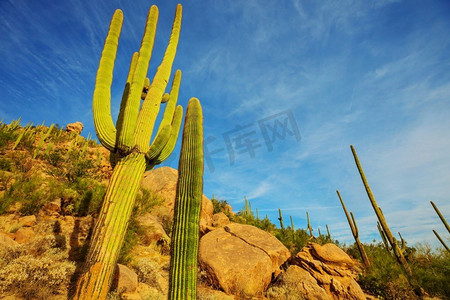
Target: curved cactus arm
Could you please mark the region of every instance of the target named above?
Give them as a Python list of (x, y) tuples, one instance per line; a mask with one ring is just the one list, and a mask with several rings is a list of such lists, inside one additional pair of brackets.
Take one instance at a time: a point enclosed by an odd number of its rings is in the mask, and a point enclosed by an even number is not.
[(186, 112), (185, 124), (183, 134), (179, 166), (179, 173), (174, 212), (174, 221), (171, 248), (171, 255), (169, 277), (169, 300), (182, 299), (196, 299), (197, 273), (197, 259), (199, 239), (199, 223), (203, 189), (203, 171), (204, 167), (203, 158), (203, 119), (201, 105), (197, 98), (191, 98)]
[(403, 254), (406, 250), (406, 243), (400, 232), (398, 232), (401, 242), (401, 247), (400, 249)]
[(99, 66), (97, 73), (94, 93), (93, 98), (93, 112), (95, 129), (100, 143), (106, 148), (111, 151), (115, 151), (116, 131), (111, 115), (111, 109), (110, 105), (111, 99), (111, 92), (110, 90), (113, 77), (114, 62), (116, 57), (118, 42), (121, 31), (123, 20), (123, 14), (121, 10), (116, 10), (112, 18), (107, 36), (102, 53)]
[(390, 252), (391, 248), (392, 247), (390, 247), (385, 234), (384, 233), (384, 232), (380, 224), (379, 223), (378, 221), (377, 223), (377, 227), (383, 242), (383, 244), (384, 244), (387, 251), (388, 252)]
[(172, 124), (172, 128), (169, 140), (166, 144), (165, 146), (158, 157), (154, 160), (150, 162), (151, 164), (155, 165), (159, 164), (168, 158), (171, 154), (175, 147), (178, 137), (180, 130), (183, 114), (183, 109), (181, 105), (180, 105), (176, 108)]
[(171, 124), (166, 124), (161, 131), (157, 136), (154, 141), (150, 147), (149, 151), (146, 154), (146, 159), (150, 161), (151, 161), (158, 157), (164, 147), (167, 143), (170, 137), (171, 128)]
[[(141, 101), (140, 101), (148, 70), (149, 62), (151, 58), (159, 13), (158, 8), (153, 4), (148, 13), (144, 35), (142, 40), (137, 63), (131, 84), (126, 106), (124, 111), (122, 127), (118, 129), (117, 146), (123, 151), (128, 151), (134, 146), (134, 134)], [(150, 120), (150, 126), (153, 127), (154, 120)]]
[[(173, 78), (172, 83), (171, 92), (169, 97), (167, 101), (166, 100), (167, 104), (164, 111), (163, 117), (161, 121), (160, 125), (156, 134), (156, 136), (160, 133), (161, 129), (166, 125), (172, 123), (177, 103), (181, 79), (181, 71), (177, 70)], [(161, 98), (161, 103), (163, 103), (164, 97), (164, 95), (162, 99)], [(169, 95), (167, 92), (165, 95)]]
[(441, 220), (448, 231), (450, 234), (450, 227), (446, 220), (437, 207), (433, 202), (434, 201), (430, 201), (431, 204)]
[[(134, 74), (138, 60), (139, 56), (139, 52), (135, 52), (132, 56), (129, 70), (125, 86), (122, 97), (121, 102), (118, 118), (116, 123), (117, 127), (118, 128), (122, 128), (123, 124), (124, 114), (127, 103), (129, 97), (130, 89)], [(116, 140), (118, 136), (117, 134), (116, 138)], [(117, 139), (116, 142), (117, 144)]]
[(156, 119), (163, 94), (170, 76), (172, 66), (175, 56), (178, 43), (181, 26), (182, 12), (182, 8), (180, 4), (178, 4), (176, 9), (175, 18), (173, 24), (170, 39), (165, 54), (161, 63), (158, 68), (143, 104), (138, 116), (134, 136), (135, 143), (140, 151), (146, 152), (148, 149), (153, 130), (154, 123)]
[(310, 233), (310, 235), (313, 239), (314, 236), (313, 233), (313, 229), (310, 224), (309, 214), (310, 213), (306, 212), (307, 218), (307, 227)]
[(450, 249), (449, 248), (444, 241), (435, 230), (432, 230), (435, 235), (439, 240), (446, 250), (450, 252)]

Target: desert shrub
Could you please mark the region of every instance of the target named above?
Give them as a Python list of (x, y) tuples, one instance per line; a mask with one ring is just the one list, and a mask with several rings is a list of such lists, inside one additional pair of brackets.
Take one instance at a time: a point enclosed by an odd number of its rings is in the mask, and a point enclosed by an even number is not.
[(10, 159), (6, 158), (0, 158), (0, 170), (8, 171), (12, 171), (12, 163)]
[(135, 212), (136, 216), (139, 216), (150, 211), (152, 208), (158, 205), (160, 205), (165, 201), (162, 197), (150, 190), (142, 187), (138, 193), (135, 203)]
[(211, 201), (213, 205), (214, 211), (213, 209), (213, 214), (217, 213), (222, 212), (230, 218), (229, 213), (227, 209), (227, 205), (229, 205), (227, 201), (228, 200), (220, 200), (215, 198), (214, 195), (213, 196), (211, 199)]
[(56, 151), (52, 151), (48, 154), (44, 154), (44, 159), (51, 165), (55, 167), (60, 167), (61, 163), (65, 160), (64, 159), (60, 150), (58, 149), (54, 150)]
[(2, 126), (0, 129), (0, 149), (3, 149), (7, 147), (10, 142), (15, 141), (17, 137), (17, 132), (16, 134), (15, 130), (8, 130), (8, 127), (6, 126)]
[(67, 260), (67, 254), (57, 249), (51, 247), (53, 239), (46, 237), (34, 243), (30, 246), (33, 251), (22, 246), (15, 246), (0, 250), (0, 293), (7, 293), (22, 297), (26, 299), (47, 299), (51, 296), (57, 294), (69, 284), (70, 278), (75, 270), (75, 265)]

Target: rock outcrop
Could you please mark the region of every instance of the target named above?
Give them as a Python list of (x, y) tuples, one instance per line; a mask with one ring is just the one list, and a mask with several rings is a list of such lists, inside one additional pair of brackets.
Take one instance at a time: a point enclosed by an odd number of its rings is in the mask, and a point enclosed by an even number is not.
[(334, 244), (326, 244), (322, 246), (315, 243), (309, 243), (295, 257), (291, 266), (278, 278), (276, 283), (268, 290), (267, 295), (269, 299), (287, 299), (286, 291), (289, 291), (289, 296), (297, 297), (301, 299), (366, 299), (365, 295), (355, 279), (360, 271), (359, 264), (353, 260), (342, 250)]
[(252, 226), (233, 223), (224, 227), (212, 231), (203, 236), (200, 241), (199, 252), (199, 263), (200, 267), (206, 274), (207, 280), (211, 285), (224, 290), (227, 294), (231, 294), (246, 298), (262, 295), (273, 278), (277, 276), (280, 272), (280, 266), (289, 258), (290, 254), (287, 248), (271, 234)]
[(82, 130), (83, 130), (84, 126), (82, 123), (77, 121), (78, 122), (68, 124), (66, 127), (66, 131), (69, 132), (75, 132), (77, 134), (81, 134)]

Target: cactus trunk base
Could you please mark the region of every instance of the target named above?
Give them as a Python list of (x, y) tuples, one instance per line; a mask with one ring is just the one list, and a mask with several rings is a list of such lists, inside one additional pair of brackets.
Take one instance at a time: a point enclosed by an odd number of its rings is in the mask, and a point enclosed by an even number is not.
[(91, 243), (84, 267), (85, 273), (79, 280), (77, 286), (77, 293), (73, 299), (105, 299), (110, 287), (112, 277), (126, 232), (136, 197), (146, 166), (145, 155), (140, 153), (135, 153), (121, 159), (115, 168), (108, 187), (99, 216), (92, 234)]

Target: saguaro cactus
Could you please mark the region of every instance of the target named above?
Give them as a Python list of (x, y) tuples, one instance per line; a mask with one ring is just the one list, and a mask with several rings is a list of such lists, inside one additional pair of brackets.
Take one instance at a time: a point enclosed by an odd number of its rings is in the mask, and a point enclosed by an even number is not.
[(307, 218), (307, 227), (309, 231), (311, 239), (312, 238), (314, 238), (313, 231), (313, 229), (310, 224), (309, 214), (310, 213), (306, 212)]
[(363, 246), (359, 239), (359, 233), (357, 225), (354, 216), (352, 212), (351, 211), (349, 216), (349, 214), (346, 207), (344, 202), (338, 190), (336, 190), (336, 192), (339, 198), (344, 211), (353, 235), (359, 251), (364, 264), (368, 269), (370, 266), (370, 262)]
[(326, 224), (327, 233), (327, 237), (330, 241), (331, 240), (331, 236), (328, 225)]
[(291, 228), (292, 231), (295, 232), (295, 228), (292, 216), (290, 216)]
[(281, 209), (278, 209), (279, 214), (279, 218), (278, 219), (280, 223), (280, 227), (283, 231), (284, 230), (284, 226), (282, 214)]
[(383, 243), (385, 246), (387, 252), (390, 253), (391, 249), (390, 245), (389, 247), (389, 242), (388, 242), (385, 234), (379, 222), (377, 220), (377, 227), (383, 242)]
[(197, 265), (197, 260), (199, 237), (199, 222), (203, 190), (203, 171), (204, 167), (203, 156), (203, 128), (202, 124), (203, 120), (200, 102), (196, 98), (192, 98), (189, 102), (186, 114), (179, 165), (179, 170), (174, 215), (174, 220), (171, 251), (171, 257), (169, 279), (169, 299), (196, 299)]
[[(118, 119), (115, 127), (111, 117), (110, 100), (110, 90), (116, 53), (123, 20), (123, 12), (117, 9), (112, 18), (99, 65), (93, 99), (94, 124), (99, 141), (116, 158), (115, 165), (99, 216), (94, 227), (83, 273), (77, 284), (75, 299), (105, 299), (108, 291), (136, 197), (145, 170), (161, 162), (169, 156), (176, 142), (182, 117), (182, 106), (175, 107), (182, 73), (178, 70), (174, 76), (169, 99), (158, 131), (151, 146), (149, 145), (154, 125), (170, 74), (177, 47), (181, 25), (182, 7), (178, 4), (169, 43), (162, 61), (148, 89), (145, 82), (154, 41), (159, 11), (155, 5), (151, 7), (148, 14), (144, 35), (139, 53), (133, 54), (123, 95)], [(141, 107), (141, 98), (144, 87), (146, 88), (145, 97)]]
[(412, 277), (412, 272), (407, 262), (393, 236), (389, 228), (382, 212), (380, 208), (379, 208), (371, 190), (360, 163), (354, 147), (351, 145), (350, 147), (354, 157), (355, 162), (364, 185), (372, 206), (376, 214), (382, 229), (393, 250), (398, 262), (401, 264), (408, 276)]

